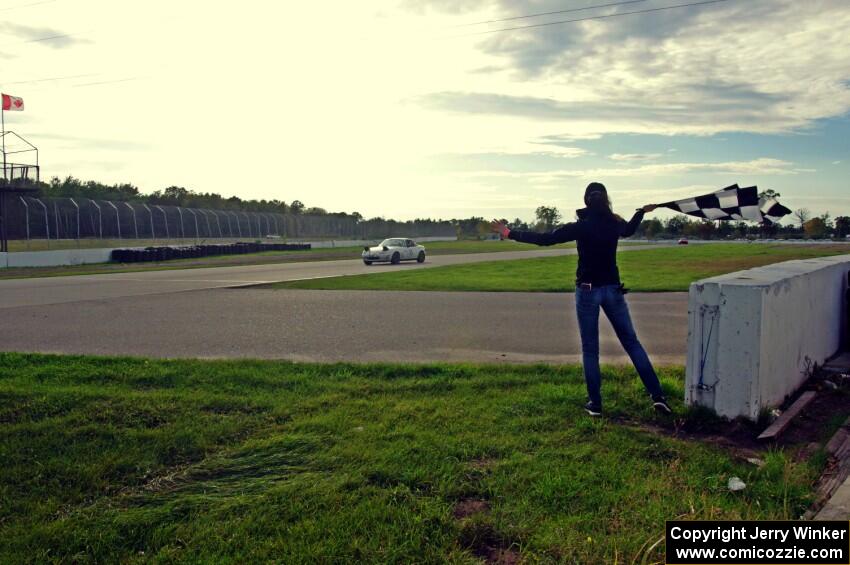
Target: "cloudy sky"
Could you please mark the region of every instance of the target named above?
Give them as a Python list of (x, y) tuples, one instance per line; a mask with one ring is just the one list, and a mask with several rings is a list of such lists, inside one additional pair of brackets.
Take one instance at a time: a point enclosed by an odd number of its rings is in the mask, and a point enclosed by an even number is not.
[(843, 0), (730, 0), (665, 10), (698, 0), (534, 0), (396, 0), (308, 2), (111, 2), (92, 0), (0, 0), (0, 90), (25, 99), (26, 112), (6, 114), (6, 126), (39, 145), (43, 178), (69, 175), (108, 182), (132, 182), (146, 192), (172, 185), (250, 198), (300, 199), (308, 205), (398, 218), (491, 216), (529, 219), (541, 203), (569, 211), (579, 206), (584, 186), (593, 179), (606, 183), (618, 210), (718, 189), (736, 182), (777, 190), (788, 207), (850, 216), (850, 2)]

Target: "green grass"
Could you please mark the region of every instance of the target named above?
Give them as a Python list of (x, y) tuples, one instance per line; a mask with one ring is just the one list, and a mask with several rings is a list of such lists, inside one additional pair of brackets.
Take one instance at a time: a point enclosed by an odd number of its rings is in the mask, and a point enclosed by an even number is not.
[[(402, 269), (392, 272), (277, 283), (274, 288), (288, 288), (346, 290), (497, 291), (536, 292), (569, 292), (575, 289), (576, 256), (498, 261), (423, 269)], [(783, 261), (850, 253), (850, 246), (839, 244), (832, 245), (742, 244), (718, 243), (630, 251), (618, 254), (618, 262), (622, 281), (634, 291), (655, 292), (660, 291), (686, 291), (691, 282), (708, 277)]]
[[(605, 367), (606, 419), (590, 419), (579, 408), (585, 393), (580, 367), (522, 367), (450, 365), (322, 365), (250, 361), (157, 361), (136, 359), (0, 354), (0, 563), (80, 563), (431, 562), (471, 562), (495, 548), (509, 547), (531, 562), (639, 562), (647, 548), (664, 534), (664, 520), (682, 516), (698, 519), (789, 519), (798, 517), (810, 501), (811, 487), (819, 469), (780, 449), (767, 453), (764, 468), (752, 466), (715, 445), (675, 438), (651, 426), (674, 426), (653, 414), (631, 369)], [(662, 382), (680, 419), (683, 370), (663, 369)], [(730, 476), (740, 476), (749, 486), (741, 493), (731, 493), (724, 487)], [(659, 545), (647, 555), (650, 562), (663, 558)], [(479, 510), (466, 516), (458, 508)]]
[[(360, 246), (348, 247), (322, 248), (300, 251), (273, 251), (240, 255), (218, 256), (162, 262), (122, 264), (116, 263), (106, 263), (71, 266), (27, 268), (8, 268), (0, 269), (0, 279), (118, 273), (198, 268), (331, 260), (360, 259), (362, 250)], [(528, 246), (510, 240), (504, 241), (493, 241), (461, 240), (459, 241), (427, 242), (425, 245), (428, 255), (439, 255), (529, 250)], [(114, 247), (131, 247), (129, 240), (116, 241)], [(152, 242), (139, 240), (135, 246), (148, 246)], [(574, 247), (572, 243), (554, 246), (560, 248)], [(16, 242), (19, 252), (27, 249), (20, 249), (21, 242)], [(186, 241), (187, 245), (195, 241)], [(43, 246), (38, 250), (44, 250)]]

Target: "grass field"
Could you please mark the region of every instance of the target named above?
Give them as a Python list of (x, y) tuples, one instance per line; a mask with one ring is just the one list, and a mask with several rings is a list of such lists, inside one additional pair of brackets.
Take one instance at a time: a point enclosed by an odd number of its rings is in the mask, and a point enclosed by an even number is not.
[[(529, 292), (566, 292), (575, 290), (576, 255), (558, 257), (500, 261), (425, 269), (400, 269), (395, 272), (276, 283), (274, 288), (290, 288), (346, 290), (506, 291)], [(630, 251), (617, 255), (622, 281), (634, 291), (685, 291), (691, 282), (708, 277), (783, 261), (850, 253), (850, 246), (844, 244), (824, 245), (749, 244), (717, 243)]]
[[(164, 361), (0, 354), (0, 563), (135, 563), (375, 562), (463, 563), (486, 559), (523, 557), (531, 562), (626, 563), (662, 560), (664, 520), (682, 516), (698, 519), (793, 519), (805, 509), (823, 458), (803, 463), (790, 451), (776, 449), (762, 454), (767, 464), (759, 468), (715, 444), (678, 438), (657, 428), (681, 427), (697, 417), (682, 417), (682, 369), (665, 369), (660, 376), (678, 414), (674, 422), (654, 415), (631, 369), (605, 368), (606, 419), (590, 419), (578, 408), (585, 396), (580, 367), (527, 367), (318, 365), (265, 362)], [(730, 493), (725, 484), (734, 475), (748, 484), (744, 492)]]
[[(108, 263), (61, 267), (15, 268), (0, 269), (0, 279), (111, 273), (230, 266), (328, 260), (360, 259), (362, 247), (339, 247), (335, 248), (319, 248), (302, 251), (274, 251), (241, 255), (219, 256), (161, 262), (124, 264)], [(528, 250), (528, 246), (513, 241), (473, 240), (431, 242), (425, 243), (428, 254), (437, 255), (498, 252)], [(573, 242), (556, 246), (554, 248), (563, 248), (574, 247)], [(123, 244), (117, 243), (115, 247), (130, 246), (127, 239)], [(138, 246), (150, 245), (149, 241)]]

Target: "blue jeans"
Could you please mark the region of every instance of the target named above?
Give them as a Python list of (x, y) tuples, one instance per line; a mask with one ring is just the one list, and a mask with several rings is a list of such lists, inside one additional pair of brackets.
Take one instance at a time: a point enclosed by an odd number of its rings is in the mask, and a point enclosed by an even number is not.
[(653, 397), (663, 395), (660, 383), (646, 352), (640, 343), (634, 330), (625, 298), (618, 285), (604, 285), (587, 289), (577, 285), (576, 294), (576, 308), (582, 346), (584, 372), (589, 399), (593, 402), (601, 406), (601, 376), (599, 364), (599, 311), (601, 307), (610, 321), (621, 343), (635, 367), (646, 389)]

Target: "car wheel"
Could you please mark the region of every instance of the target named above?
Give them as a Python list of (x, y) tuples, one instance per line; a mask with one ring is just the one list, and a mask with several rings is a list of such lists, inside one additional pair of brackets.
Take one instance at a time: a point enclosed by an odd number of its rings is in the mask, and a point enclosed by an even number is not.
[(372, 261), (368, 260), (365, 260), (363, 261), (366, 266), (370, 266), (372, 265)]
[(416, 259), (418, 263), (424, 263), (425, 259), (425, 253), (424, 251), (420, 251)]
[(391, 262), (393, 264), (399, 264), (400, 262), (400, 254), (397, 252), (396, 252), (392, 255)]

